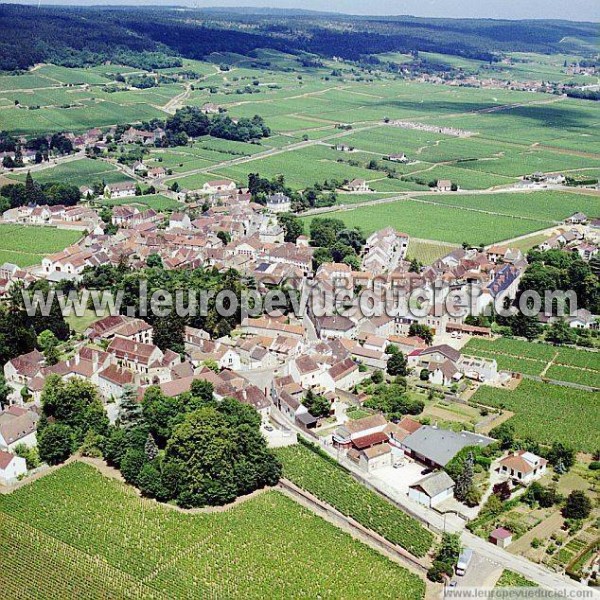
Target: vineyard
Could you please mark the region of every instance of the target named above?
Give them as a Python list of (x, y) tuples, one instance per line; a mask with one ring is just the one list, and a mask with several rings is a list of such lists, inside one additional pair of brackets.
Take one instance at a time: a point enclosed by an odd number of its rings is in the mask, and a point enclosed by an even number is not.
[(81, 232), (70, 230), (64, 230), (48, 227), (25, 226), (12, 224), (1, 224), (0, 229), (0, 264), (7, 262), (14, 263), (21, 267), (25, 267), (35, 264), (40, 264), (44, 256), (61, 250), (77, 241), (82, 236)]
[(0, 551), (3, 567), (0, 571), (0, 586), (3, 591), (17, 588), (17, 593), (7, 596), (42, 599), (64, 598), (199, 598), (263, 598), (267, 596), (340, 598), (389, 597), (412, 600), (424, 597), (425, 587), (423, 581), (279, 493), (266, 492), (227, 511), (208, 514), (185, 514), (140, 498), (127, 486), (105, 478), (92, 467), (81, 463), (73, 463), (0, 499)]
[[(557, 441), (582, 451), (593, 452), (598, 446), (597, 425), (600, 420), (600, 401), (597, 393), (578, 390), (557, 385), (527, 380), (523, 380), (519, 386), (513, 391), (485, 386), (480, 387), (472, 399), (475, 402), (494, 407), (505, 408), (516, 414), (508, 421), (514, 425), (516, 436), (521, 439), (530, 438), (540, 443), (547, 444)], [(531, 344), (530, 348), (535, 348), (536, 344)]]
[(600, 389), (600, 353), (568, 347), (555, 347), (548, 344), (538, 343), (534, 344), (516, 339), (504, 338), (493, 340), (475, 338), (470, 340), (464, 349), (466, 353), (471, 353), (487, 358), (493, 358), (497, 361), (499, 370), (521, 373), (525, 375), (543, 376), (551, 380), (559, 381), (594, 387)]
[(352, 476), (339, 466), (305, 446), (296, 445), (283, 448), (277, 450), (277, 455), (283, 464), (285, 477), (297, 485), (356, 521), (379, 534), (391, 542), (404, 548), (416, 556), (423, 557), (431, 547), (434, 537), (414, 519), (404, 513), (382, 497), (359, 484)]

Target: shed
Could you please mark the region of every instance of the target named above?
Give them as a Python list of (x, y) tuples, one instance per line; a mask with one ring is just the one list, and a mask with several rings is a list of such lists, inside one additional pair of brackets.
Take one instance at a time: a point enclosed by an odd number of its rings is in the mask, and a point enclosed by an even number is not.
[(489, 539), (490, 543), (494, 544), (499, 547), (506, 548), (512, 541), (512, 532), (507, 529), (503, 527), (498, 527), (490, 533)]
[(452, 497), (455, 484), (451, 477), (444, 471), (438, 471), (428, 475), (410, 486), (408, 496), (412, 499), (428, 507), (433, 507), (447, 499)]

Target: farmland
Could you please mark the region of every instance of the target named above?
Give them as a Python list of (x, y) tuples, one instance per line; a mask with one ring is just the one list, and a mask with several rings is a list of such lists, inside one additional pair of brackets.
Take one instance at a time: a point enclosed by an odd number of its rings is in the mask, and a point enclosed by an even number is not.
[[(380, 596), (413, 600), (423, 597), (425, 586), (421, 580), (277, 492), (266, 492), (227, 511), (208, 514), (185, 514), (139, 498), (131, 489), (104, 477), (87, 464), (73, 463), (9, 495), (0, 497), (1, 522), (15, 526), (0, 528), (0, 548), (11, 548), (13, 566), (0, 572), (2, 589), (30, 590), (35, 598), (57, 598), (64, 589), (69, 597), (154, 597), (158, 598), (231, 597), (261, 598), (275, 590), (282, 597), (308, 596), (359, 598)], [(85, 588), (76, 576), (85, 572)], [(33, 555), (35, 559), (33, 569), (26, 568)], [(336, 568), (341, 556), (344, 562), (344, 569)]]
[(378, 533), (394, 544), (398, 544), (417, 556), (423, 556), (431, 547), (433, 540), (432, 535), (414, 520), (377, 494), (366, 489), (339, 465), (301, 445), (296, 445), (278, 449), (277, 454), (284, 466), (283, 475), (300, 487), (333, 506), (344, 514), (351, 517), (364, 526)]
[[(64, 162), (53, 167), (39, 170), (31, 173), (36, 182), (41, 184), (56, 181), (66, 182), (70, 184), (78, 186), (85, 185), (91, 185), (96, 182), (112, 183), (131, 180), (114, 166), (104, 161), (83, 158), (68, 162)], [(18, 182), (24, 182), (26, 177), (25, 173), (8, 176)]]
[[(526, 219), (467, 210), (416, 200), (409, 199), (390, 203), (328, 213), (329, 216), (341, 219), (350, 227), (360, 227), (366, 235), (387, 226), (391, 226), (412, 236), (455, 244), (460, 244), (465, 241), (474, 244), (488, 244), (549, 227), (549, 223), (540, 220)], [(309, 222), (312, 217), (304, 217), (305, 223)]]
[(523, 380), (516, 390), (511, 391), (482, 385), (473, 397), (472, 401), (493, 407), (505, 408), (515, 413), (509, 422), (514, 424), (516, 436), (522, 439), (529, 438), (543, 444), (549, 444), (558, 441), (582, 451), (591, 452), (597, 448), (597, 424), (600, 420), (600, 404), (597, 393), (578, 390), (556, 385), (529, 380)]
[(100, 204), (104, 206), (135, 205), (142, 209), (149, 208), (153, 209), (158, 212), (168, 210), (175, 210), (182, 205), (177, 200), (158, 194), (150, 194), (148, 195), (137, 196), (134, 198), (119, 198), (102, 200)]
[(547, 344), (533, 344), (521, 340), (500, 338), (494, 341), (482, 339), (471, 339), (463, 350), (488, 358), (495, 358), (498, 363), (498, 368), (502, 370), (536, 376), (542, 375), (551, 380), (572, 383), (600, 389), (600, 353), (572, 348), (556, 348)]
[(23, 267), (41, 263), (42, 258), (46, 255), (57, 252), (72, 244), (82, 236), (81, 232), (69, 230), (65, 230), (48, 227), (25, 226), (9, 224), (1, 224), (0, 229), (0, 264), (7, 262), (13, 263)]

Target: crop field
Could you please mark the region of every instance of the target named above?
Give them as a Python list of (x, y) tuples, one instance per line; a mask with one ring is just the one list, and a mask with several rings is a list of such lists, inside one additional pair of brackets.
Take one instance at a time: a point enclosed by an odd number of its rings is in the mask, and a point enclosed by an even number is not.
[(455, 245), (418, 240), (414, 238), (410, 240), (407, 256), (408, 260), (416, 259), (423, 264), (430, 264), (442, 257), (447, 255), (457, 248)]
[(515, 426), (515, 433), (520, 439), (529, 438), (543, 444), (550, 444), (554, 441), (558, 441), (577, 450), (592, 452), (597, 448), (597, 424), (600, 420), (600, 402), (598, 394), (547, 383), (543, 383), (525, 379), (512, 391), (486, 386), (481, 386), (471, 400), (488, 406), (506, 408), (516, 414), (508, 421)]
[(432, 546), (433, 536), (414, 519), (401, 511), (381, 496), (365, 488), (340, 466), (302, 445), (294, 445), (275, 450), (283, 465), (283, 476), (298, 486), (334, 507), (344, 514), (351, 517), (364, 526), (378, 533), (391, 542), (401, 546), (416, 556), (424, 556)]
[[(59, 591), (77, 589), (80, 598), (152, 597), (161, 598), (233, 597), (262, 598), (269, 594), (284, 597), (389, 597), (412, 600), (424, 597), (425, 587), (423, 581), (274, 490), (266, 492), (227, 511), (208, 514), (185, 514), (140, 498), (132, 489), (104, 477), (93, 468), (82, 463), (73, 463), (0, 499), (0, 515), (5, 523), (16, 523), (15, 527), (0, 527), (0, 548), (12, 547), (11, 554), (22, 560), (11, 561), (12, 568), (0, 570), (0, 584), (4, 591), (22, 583), (39, 599), (62, 597)], [(86, 590), (77, 576), (84, 573)], [(28, 567), (33, 556), (36, 562), (33, 571)]]
[[(491, 214), (414, 200), (401, 200), (396, 202), (328, 213), (329, 216), (341, 219), (350, 227), (360, 227), (366, 235), (389, 225), (412, 236), (455, 244), (466, 242), (473, 244), (489, 244), (543, 229), (548, 227), (550, 223), (539, 220), (524, 219), (502, 215)], [(305, 217), (304, 221), (309, 221), (312, 217)]]
[(77, 241), (82, 236), (81, 232), (47, 227), (26, 226), (11, 224), (0, 224), (0, 264), (7, 262), (14, 263), (21, 267), (39, 264), (44, 256), (60, 251)]
[(158, 212), (163, 211), (172, 211), (181, 208), (182, 204), (176, 200), (159, 194), (150, 194), (148, 195), (138, 196), (131, 198), (119, 198), (102, 200), (99, 204), (106, 206), (111, 206), (130, 205), (137, 206), (141, 209), (151, 208)]
[[(67, 183), (78, 186), (85, 185), (91, 185), (95, 182), (100, 182), (104, 180), (107, 183), (113, 183), (123, 181), (128, 181), (131, 179), (121, 172), (114, 166), (104, 161), (83, 158), (68, 162), (64, 162), (55, 166), (32, 172), (32, 176), (36, 182), (41, 184), (56, 181)], [(24, 182), (26, 177), (26, 173), (20, 173), (18, 174), (11, 174), (8, 176), (16, 181)]]
[(508, 570), (504, 570), (501, 575), (495, 587), (497, 588), (508, 587), (537, 587), (537, 585), (518, 573)]
[(534, 344), (516, 339), (502, 338), (493, 341), (479, 338), (475, 338), (470, 340), (464, 348), (465, 352), (497, 360), (499, 369), (511, 372), (516, 372), (528, 375), (540, 376), (547, 369), (544, 376), (552, 380), (578, 384), (600, 389), (600, 353), (574, 348), (559, 348), (546, 344)]

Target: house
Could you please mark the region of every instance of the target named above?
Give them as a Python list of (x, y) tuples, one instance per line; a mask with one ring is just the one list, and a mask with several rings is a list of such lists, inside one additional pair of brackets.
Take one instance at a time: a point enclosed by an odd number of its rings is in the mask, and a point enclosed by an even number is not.
[(500, 465), (499, 472), (505, 475), (509, 478), (523, 484), (528, 484), (545, 474), (548, 461), (530, 452), (521, 450), (511, 453), (500, 461)]
[(354, 387), (360, 380), (360, 371), (357, 363), (356, 363), (350, 358), (345, 358), (345, 359), (334, 364), (329, 371), (329, 375), (334, 379), (336, 389), (348, 390)]
[(20, 457), (8, 452), (0, 450), (0, 484), (7, 485), (14, 482), (27, 473), (26, 461), (25, 458)]
[(171, 214), (169, 219), (168, 230), (177, 229), (183, 229), (187, 230), (192, 229), (191, 220), (188, 214), (177, 212)]
[(289, 372), (293, 379), (306, 389), (315, 387), (330, 392), (335, 390), (335, 383), (333, 379), (326, 368), (320, 365), (309, 355), (302, 355), (289, 362)]
[(493, 438), (465, 431), (457, 432), (423, 424), (421, 427), (406, 437), (401, 443), (406, 454), (426, 465), (435, 468), (443, 468), (454, 458), (459, 451), (466, 447), (473, 446), (484, 448), (495, 442)]
[(202, 105), (201, 111), (205, 114), (219, 114), (220, 110), (220, 108), (217, 104), (211, 103), (206, 103)]
[(489, 542), (501, 548), (505, 548), (511, 544), (512, 540), (512, 532), (507, 529), (503, 527), (498, 527), (491, 532), (489, 536)]
[(347, 317), (340, 315), (334, 315), (330, 316), (327, 315), (319, 317), (313, 317), (312, 321), (313, 321), (317, 333), (321, 339), (351, 338), (356, 331), (356, 326), (354, 322)]
[(361, 419), (351, 420), (347, 421), (336, 429), (332, 437), (333, 445), (338, 448), (347, 449), (353, 448), (360, 450), (382, 443), (387, 443), (390, 437), (384, 432), (388, 424), (384, 416), (380, 414), (375, 414)]
[(159, 179), (163, 178), (166, 174), (166, 170), (162, 167), (153, 167), (148, 170), (148, 177), (152, 179)]
[(283, 213), (290, 212), (291, 208), (291, 199), (283, 193), (277, 193), (267, 197), (266, 202), (266, 206), (269, 211), (275, 213)]
[(365, 179), (354, 179), (345, 186), (348, 191), (353, 192), (365, 193), (371, 191)]
[(565, 220), (565, 224), (576, 225), (583, 224), (587, 222), (588, 218), (584, 213), (580, 212), (576, 212)]
[(444, 471), (437, 471), (428, 475), (411, 485), (410, 484), (408, 495), (411, 499), (421, 504), (430, 508), (435, 506), (447, 499), (453, 497), (454, 488), (455, 484), (451, 477)]
[(213, 180), (205, 182), (201, 188), (200, 187), (200, 192), (204, 194), (216, 194), (222, 192), (231, 192), (236, 189), (236, 185), (233, 181), (225, 179), (226, 180)]
[(574, 314), (566, 318), (568, 323), (571, 328), (580, 329), (598, 329), (598, 317), (594, 315), (589, 311), (585, 309), (578, 309)]
[(438, 183), (437, 184), (435, 190), (441, 192), (447, 192), (452, 191), (452, 184), (451, 180), (441, 179), (436, 182)]
[(36, 437), (37, 422), (39, 418), (37, 414), (22, 407), (14, 406), (10, 406), (0, 413), (0, 449), (11, 453), (17, 445), (24, 444), (27, 446), (35, 446), (37, 442)]
[(107, 184), (104, 189), (104, 195), (112, 199), (118, 198), (129, 197), (135, 197), (136, 193), (136, 186), (135, 182), (119, 182), (117, 183)]
[(393, 162), (404, 163), (408, 163), (409, 161), (408, 157), (404, 153), (401, 153), (397, 154), (392, 154), (388, 155), (388, 160)]
[(378, 469), (392, 465), (393, 459), (392, 450), (389, 444), (384, 442), (361, 450), (352, 449), (347, 452), (347, 457), (357, 463), (360, 468), (367, 472), (372, 472)]

